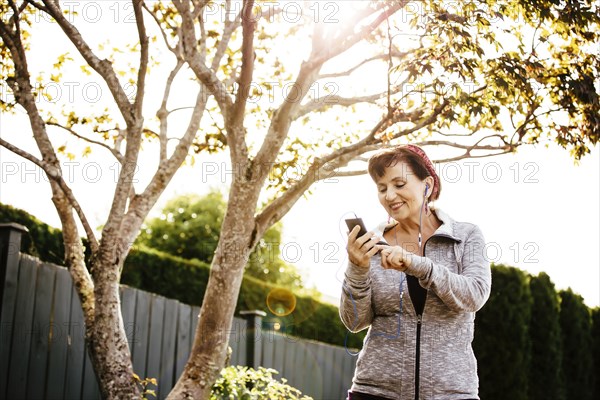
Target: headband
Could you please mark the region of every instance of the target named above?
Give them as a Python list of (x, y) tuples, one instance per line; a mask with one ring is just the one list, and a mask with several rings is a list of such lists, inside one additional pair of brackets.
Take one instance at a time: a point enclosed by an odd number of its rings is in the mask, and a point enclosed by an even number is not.
[(434, 188), (433, 186), (431, 197), (435, 198), (439, 192), (440, 183), (439, 178), (431, 161), (423, 150), (419, 147), (412, 144), (408, 144), (401, 147), (408, 149), (420, 157), (424, 162), (427, 170), (434, 180)]

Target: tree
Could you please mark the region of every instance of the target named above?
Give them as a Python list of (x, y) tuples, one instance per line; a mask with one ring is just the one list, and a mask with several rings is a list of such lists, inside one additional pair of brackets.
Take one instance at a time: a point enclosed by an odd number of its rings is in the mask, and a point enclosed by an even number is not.
[(585, 400), (591, 400), (593, 391), (592, 380), (593, 362), (591, 328), (591, 317), (589, 309), (585, 305), (581, 296), (574, 293), (570, 288), (559, 292), (561, 300), (560, 322), (562, 335), (563, 358), (562, 369), (564, 375), (565, 389), (568, 398), (575, 398)]
[(492, 276), (493, 288), (489, 299), (484, 307), (478, 312), (475, 322), (475, 334), (473, 346), (478, 362), (478, 373), (480, 381), (480, 397), (487, 399), (528, 399), (528, 386), (531, 356), (531, 343), (529, 323), (531, 319), (532, 305), (532, 297), (526, 275), (522, 270), (502, 265), (492, 265)]
[[(138, 239), (139, 243), (188, 259), (196, 258), (210, 264), (219, 240), (221, 225), (227, 204), (220, 192), (214, 190), (204, 196), (188, 195), (180, 196), (169, 201), (164, 208), (160, 217), (151, 220), (142, 227), (142, 231)], [(302, 278), (294, 266), (282, 261), (279, 247), (282, 242), (282, 227), (279, 222), (268, 229), (250, 255), (245, 269), (245, 273), (265, 281), (299, 289), (303, 287)]]
[[(228, 202), (189, 361), (170, 397), (175, 398), (206, 398), (223, 364), (227, 343), (218, 328), (229, 331), (246, 260), (267, 229), (280, 220), (313, 183), (328, 177), (365, 173), (363, 168), (346, 168), (350, 162), (387, 144), (412, 142), (425, 146), (447, 146), (449, 155), (437, 162), (512, 153), (521, 145), (553, 140), (570, 151), (577, 160), (598, 142), (600, 97), (593, 84), (597, 79), (599, 62), (594, 47), (598, 37), (598, 15), (592, 1), (521, 0), (507, 3), (489, 0), (442, 3), (432, 0), (411, 3), (406, 0), (330, 3), (326, 10), (317, 3), (299, 3), (292, 8), (254, 0), (233, 1), (175, 0), (169, 3), (131, 0), (132, 31), (109, 44), (91, 44), (91, 36), (82, 33), (86, 20), (78, 10), (54, 0), (10, 0), (0, 5), (1, 77), (13, 97), (2, 100), (3, 113), (25, 110), (36, 146), (33, 152), (12, 144), (7, 133), (0, 140), (0, 145), (39, 166), (47, 174), (64, 235), (65, 258), (83, 308), (89, 354), (105, 398), (138, 398), (119, 306), (118, 285), (122, 265), (150, 210), (193, 148), (197, 157), (227, 149), (232, 172)], [(50, 138), (65, 132), (89, 145), (109, 152), (119, 166), (111, 208), (98, 238), (87, 220), (86, 205), (81, 204), (65, 176), (61, 157), (76, 157), (69, 146), (55, 146)], [(35, 99), (50, 95), (44, 90), (50, 82), (62, 82), (62, 71), (79, 62), (79, 69), (69, 69), (69, 76), (93, 77), (108, 89), (110, 101), (105, 110), (95, 106), (83, 111), (58, 100), (55, 110), (43, 109)], [(76, 53), (58, 54), (54, 64), (47, 56), (32, 69), (30, 44), (44, 35), (31, 16), (42, 16), (59, 28)], [(156, 169), (148, 183), (136, 184), (132, 179), (139, 164), (142, 144), (156, 143), (158, 156), (154, 165), (142, 165), (143, 169)], [(166, 65), (171, 55), (171, 69), (163, 79), (147, 79), (152, 66)], [(87, 266), (77, 224), (83, 226), (92, 254)], [(175, 99), (172, 89), (183, 77), (189, 80)], [(145, 104), (158, 98), (154, 120)], [(162, 95), (145, 96), (156, 83)], [(176, 101), (192, 92), (190, 103), (181, 105)], [(291, 169), (299, 172), (291, 177), (285, 173)], [(183, 124), (174, 132), (174, 121)]]
[(558, 295), (552, 282), (547, 274), (543, 272), (536, 276), (531, 277), (529, 284), (533, 301), (532, 306), (530, 327), (531, 353), (531, 359), (529, 379), (529, 399), (564, 399), (564, 388), (562, 378), (562, 348), (559, 318), (560, 310)]

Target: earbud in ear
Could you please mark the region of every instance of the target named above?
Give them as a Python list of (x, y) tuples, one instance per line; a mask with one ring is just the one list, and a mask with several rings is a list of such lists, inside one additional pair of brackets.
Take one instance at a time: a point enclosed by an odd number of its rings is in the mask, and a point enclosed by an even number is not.
[(426, 183), (426, 188), (424, 194), (425, 197), (428, 191), (429, 187), (428, 183)]

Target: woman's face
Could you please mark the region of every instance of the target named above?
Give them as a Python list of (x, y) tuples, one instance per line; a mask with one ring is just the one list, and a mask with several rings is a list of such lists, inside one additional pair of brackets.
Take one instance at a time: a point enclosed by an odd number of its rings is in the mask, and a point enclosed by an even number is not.
[(411, 217), (418, 216), (423, 203), (426, 184), (429, 183), (429, 192), (432, 188), (432, 182), (429, 182), (429, 177), (424, 180), (420, 180), (413, 172), (409, 165), (403, 162), (400, 162), (395, 165), (384, 169), (384, 175), (376, 181), (379, 201), (383, 206), (391, 217), (398, 221), (406, 219)]

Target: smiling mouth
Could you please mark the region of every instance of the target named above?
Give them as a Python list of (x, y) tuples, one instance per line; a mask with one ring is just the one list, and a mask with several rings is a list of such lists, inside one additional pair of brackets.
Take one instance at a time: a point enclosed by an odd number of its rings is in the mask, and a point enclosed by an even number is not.
[(396, 211), (402, 207), (405, 203), (403, 202), (401, 203), (394, 203), (389, 205), (389, 206), (392, 211)]

